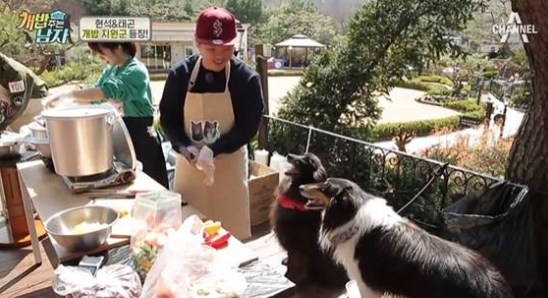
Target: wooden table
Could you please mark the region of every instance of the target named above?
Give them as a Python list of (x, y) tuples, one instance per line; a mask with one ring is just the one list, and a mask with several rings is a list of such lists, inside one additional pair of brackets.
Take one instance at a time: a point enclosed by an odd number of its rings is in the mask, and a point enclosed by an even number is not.
[[(133, 199), (101, 199), (95, 200), (91, 199), (84, 194), (73, 194), (60, 176), (53, 173), (47, 169), (41, 160), (22, 163), (17, 165), (19, 172), (21, 184), (21, 188), (27, 221), (32, 221), (32, 205), (40, 218), (44, 221), (56, 213), (70, 208), (92, 204), (98, 204), (110, 206), (116, 209), (122, 208), (130, 211)], [(41, 242), (54, 269), (61, 263), (79, 258), (83, 256), (96, 253), (129, 244), (129, 237), (115, 238), (111, 237), (103, 246), (92, 251), (78, 252), (68, 252), (50, 236)], [(234, 261), (236, 265), (249, 263), (257, 259), (256, 254), (232, 236), (227, 247), (219, 250), (219, 253), (226, 254), (226, 258)], [(128, 185), (110, 188), (114, 190), (137, 191), (149, 190), (153, 191), (166, 189), (143, 172), (138, 172), (134, 182)], [(41, 262), (38, 241), (35, 230), (30, 228), (31, 240), (36, 263)], [(129, 232), (122, 219), (113, 228), (113, 234), (120, 234), (129, 236)], [(190, 206), (183, 206), (183, 218), (199, 213)]]

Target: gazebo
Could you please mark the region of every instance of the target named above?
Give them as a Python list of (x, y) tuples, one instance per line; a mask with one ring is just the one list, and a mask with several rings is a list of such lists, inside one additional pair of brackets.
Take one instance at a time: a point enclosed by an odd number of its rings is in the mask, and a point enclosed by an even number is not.
[(295, 50), (300, 49), (304, 49), (304, 58), (302, 62), (303, 67), (307, 66), (309, 62), (308, 55), (309, 49), (318, 49), (326, 46), (312, 39), (305, 35), (300, 34), (296, 34), (290, 38), (283, 41), (274, 45), (278, 54), (280, 48), (285, 48), (285, 55), (289, 62), (289, 68), (293, 68), (293, 55)]

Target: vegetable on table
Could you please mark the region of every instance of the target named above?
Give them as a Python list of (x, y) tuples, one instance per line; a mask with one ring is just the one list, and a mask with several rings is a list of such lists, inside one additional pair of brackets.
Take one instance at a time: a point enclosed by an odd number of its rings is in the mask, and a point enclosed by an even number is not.
[(204, 223), (204, 233), (208, 236), (212, 237), (216, 235), (222, 227), (221, 222), (217, 221), (213, 222), (214, 221), (208, 221)]
[(224, 233), (211, 237), (206, 236), (204, 240), (206, 245), (208, 245), (216, 249), (224, 247), (228, 242), (228, 241), (232, 235), (230, 231), (225, 231)]

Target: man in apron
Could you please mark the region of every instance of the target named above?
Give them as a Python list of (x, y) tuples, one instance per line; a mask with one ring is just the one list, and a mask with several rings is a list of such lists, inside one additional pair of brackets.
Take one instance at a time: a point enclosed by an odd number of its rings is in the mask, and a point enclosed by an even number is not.
[[(195, 35), (196, 45), (200, 54), (188, 58), (174, 65), (168, 76), (160, 105), (160, 121), (164, 132), (178, 153), (175, 172), (174, 191), (179, 192), (185, 201), (211, 219), (221, 221), (223, 226), (240, 239), (251, 237), (248, 185), (248, 162), (246, 145), (257, 133), (263, 110), (263, 98), (258, 74), (233, 55), (234, 47), (238, 40), (235, 17), (223, 8), (211, 7), (202, 11), (198, 18)], [(212, 155), (214, 168), (213, 181), (208, 181), (207, 172), (196, 168), (199, 153)]]
[(0, 132), (8, 128), (15, 132), (19, 132), (20, 127), (33, 121), (33, 118), (41, 113), (42, 109), (42, 104), (41, 99), (48, 95), (48, 89), (46, 83), (37, 76), (29, 69), (19, 62), (0, 53)]

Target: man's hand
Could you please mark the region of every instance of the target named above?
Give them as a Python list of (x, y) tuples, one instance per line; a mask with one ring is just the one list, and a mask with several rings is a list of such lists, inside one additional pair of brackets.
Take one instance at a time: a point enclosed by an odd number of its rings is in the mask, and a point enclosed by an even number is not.
[(196, 147), (192, 146), (184, 147), (186, 146), (180, 146), (179, 149), (179, 153), (184, 156), (187, 161), (193, 165), (195, 165), (196, 161), (197, 158), (199, 154), (199, 150)]
[(55, 107), (58, 103), (61, 97), (61, 95), (56, 95), (47, 97), (43, 100), (43, 104), (46, 109), (48, 109), (55, 108)]
[(214, 160), (214, 154), (212, 150), (207, 146), (203, 146), (200, 151), (197, 159), (196, 166), (197, 169), (203, 171), (205, 176), (204, 183), (209, 186), (213, 185), (214, 181), (214, 173), (215, 169)]

